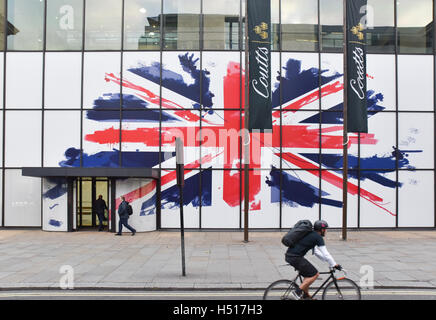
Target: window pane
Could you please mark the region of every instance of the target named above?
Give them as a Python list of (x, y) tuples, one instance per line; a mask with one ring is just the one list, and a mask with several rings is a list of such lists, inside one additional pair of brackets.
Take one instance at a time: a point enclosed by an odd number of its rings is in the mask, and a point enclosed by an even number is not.
[(161, 8), (161, 0), (125, 0), (125, 23), (124, 48), (127, 50), (160, 50), (160, 30)]
[(203, 0), (203, 11), (204, 15), (203, 19), (204, 29), (204, 49), (219, 50), (225, 49), (226, 50), (239, 50), (239, 28), (240, 6), (240, 2), (232, 0)]
[(199, 37), (200, 15), (200, 0), (190, 0), (189, 2), (184, 0), (164, 0), (163, 4), (164, 20), (164, 49), (169, 50), (183, 49), (192, 50), (199, 49)]
[(39, 0), (8, 0), (8, 38), (7, 42), (9, 50), (43, 50), (43, 36), (44, 14), (44, 2)]
[(398, 29), (399, 37), (398, 41), (400, 53), (431, 53), (433, 44), (433, 11), (432, 0), (397, 0), (398, 24)]
[(121, 25), (122, 21), (121, 17), (122, 13), (122, 1), (116, 0), (86, 0), (86, 33), (85, 50), (117, 50), (121, 49)]
[(282, 0), (282, 49), (289, 51), (314, 51), (318, 50), (318, 15), (317, 0)]
[(368, 0), (368, 16), (372, 16), (374, 20), (370, 21), (367, 31), (367, 42), (368, 44), (367, 49), (369, 53), (384, 53), (388, 52), (392, 53), (395, 52), (395, 37), (394, 0), (385, 0), (381, 1), (377, 0)]
[(0, 50), (4, 50), (4, 32), (5, 14), (5, 0), (0, 0)]
[(322, 31), (322, 40), (321, 42), (323, 51), (334, 52), (339, 52), (343, 50), (343, 0), (321, 0), (320, 3), (320, 20)]
[(47, 50), (81, 50), (82, 46), (83, 14), (83, 0), (47, 0), (47, 32), (46, 37), (47, 45)]
[[(280, 0), (271, 0), (271, 13), (272, 35), (271, 39), (272, 43), (272, 49), (277, 51), (281, 48), (279, 47), (280, 41), (280, 30), (279, 26), (280, 22)], [(245, 12), (244, 10), (244, 14), (245, 16)]]

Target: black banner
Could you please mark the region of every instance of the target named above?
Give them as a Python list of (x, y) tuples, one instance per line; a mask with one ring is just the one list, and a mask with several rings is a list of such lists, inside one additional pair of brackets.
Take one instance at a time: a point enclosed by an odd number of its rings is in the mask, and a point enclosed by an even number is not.
[(250, 107), (249, 111), (249, 130), (272, 130), (272, 113), (271, 90), (271, 6), (270, 1), (260, 0), (248, 0), (247, 6), (248, 14), (249, 52), (249, 103)]
[(348, 132), (364, 133), (368, 133), (367, 99), (366, 94), (367, 90), (366, 67), (366, 22), (365, 18), (366, 12), (367, 0), (347, 0), (347, 65), (347, 92), (348, 110), (347, 114), (348, 118)]

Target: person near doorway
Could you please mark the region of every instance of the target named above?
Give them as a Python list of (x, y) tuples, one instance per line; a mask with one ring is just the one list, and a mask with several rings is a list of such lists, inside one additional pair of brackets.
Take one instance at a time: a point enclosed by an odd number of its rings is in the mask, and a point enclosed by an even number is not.
[(132, 208), (129, 204), (125, 199), (122, 195), (121, 199), (122, 201), (120, 205), (119, 204), (118, 212), (120, 220), (119, 221), (119, 230), (117, 234), (116, 232), (117, 237), (122, 235), (122, 230), (123, 226), (124, 226), (132, 232), (132, 236), (134, 236), (136, 232), (136, 230), (128, 224), (129, 215), (129, 207)]
[(103, 222), (104, 221), (106, 220), (104, 214), (105, 214), (105, 210), (108, 210), (106, 203), (103, 198), (102, 195), (99, 195), (99, 196), (95, 203), (95, 210), (97, 214), (99, 221), (99, 231), (101, 231), (104, 229)]

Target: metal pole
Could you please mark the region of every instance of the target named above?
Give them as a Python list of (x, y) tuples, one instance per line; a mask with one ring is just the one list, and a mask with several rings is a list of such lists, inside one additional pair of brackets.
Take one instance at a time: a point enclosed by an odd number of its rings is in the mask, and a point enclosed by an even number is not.
[(249, 173), (250, 151), (249, 122), (249, 53), (248, 49), (249, 45), (248, 36), (248, 0), (246, 0), (245, 13), (245, 90), (244, 119), (244, 124), (245, 128), (244, 133), (245, 137), (244, 142), (244, 242), (249, 242), (249, 234), (248, 230), (249, 226)]
[(185, 248), (184, 229), (184, 222), (183, 203), (183, 185), (180, 184), (179, 186), (180, 194), (180, 217), (181, 237), (181, 244), (182, 264), (182, 275), (185, 276), (186, 276), (185, 258)]
[(348, 131), (348, 114), (347, 116), (348, 108), (348, 101), (347, 97), (348, 89), (347, 64), (347, 47), (348, 39), (347, 34), (348, 30), (347, 25), (347, 0), (343, 0), (343, 12), (344, 24), (343, 28), (344, 32), (344, 92), (343, 115), (343, 177), (343, 215), (342, 238), (343, 240), (347, 240), (347, 216), (348, 198), (347, 200), (348, 192)]

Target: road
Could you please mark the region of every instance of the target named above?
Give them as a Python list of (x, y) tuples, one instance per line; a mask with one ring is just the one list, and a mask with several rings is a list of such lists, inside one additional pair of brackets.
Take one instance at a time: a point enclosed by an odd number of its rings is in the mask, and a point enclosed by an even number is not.
[[(263, 295), (263, 291), (251, 290), (213, 291), (116, 291), (102, 291), (98, 290), (86, 291), (72, 290), (60, 291), (48, 290), (46, 291), (0, 291), (0, 300), (236, 300), (261, 300)], [(436, 301), (436, 290), (408, 289), (376, 289), (374, 290), (366, 290), (362, 291), (362, 300), (429, 300)]]

